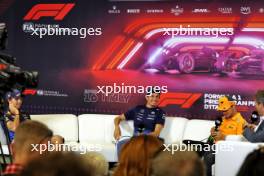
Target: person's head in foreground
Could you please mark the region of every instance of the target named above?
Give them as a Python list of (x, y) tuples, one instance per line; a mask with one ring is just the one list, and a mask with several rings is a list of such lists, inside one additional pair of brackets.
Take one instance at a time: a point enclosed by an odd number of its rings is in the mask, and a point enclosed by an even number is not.
[[(3, 175), (13, 174), (14, 175), (19, 173), (27, 163), (34, 159), (38, 158), (41, 156), (45, 155), (48, 151), (43, 151), (41, 155), (40, 152), (40, 145), (44, 146), (48, 146), (47, 145), (51, 138), (53, 134), (51, 130), (45, 125), (39, 122), (35, 121), (26, 121), (22, 123), (21, 123), (16, 130), (14, 141), (11, 145), (13, 158), (13, 164), (8, 165)], [(32, 146), (35, 145), (35, 148)]]
[(177, 151), (172, 154), (171, 152), (167, 151), (160, 151), (155, 157), (152, 162), (151, 171), (151, 176), (205, 176), (205, 168), (203, 163), (196, 152), (192, 151)]
[[(15, 135), (14, 142), (12, 145), (12, 150), (14, 159), (14, 163), (17, 163), (22, 165), (27, 164), (27, 162), (35, 158), (37, 158), (46, 153), (48, 152), (44, 150), (42, 154), (38, 151), (41, 144), (44, 145), (42, 146), (47, 145), (49, 141), (50, 141), (53, 134), (53, 132), (45, 125), (39, 122), (35, 121), (26, 121), (22, 123), (21, 123), (17, 129)], [(33, 146), (33, 145), (38, 145), (38, 148), (37, 146), (35, 150)]]
[(264, 90), (258, 90), (255, 96), (255, 107), (257, 111), (260, 116), (264, 116)]
[(226, 96), (223, 96), (219, 98), (218, 102), (218, 106), (217, 110), (223, 113), (224, 118), (228, 119), (229, 118), (233, 117), (237, 112), (235, 105), (235, 102), (231, 100), (231, 99)]
[(98, 176), (94, 174), (94, 170), (92, 166), (84, 162), (80, 155), (75, 153), (67, 152), (53, 152), (48, 155), (44, 156), (29, 163), (27, 167), (23, 170), (20, 176)]
[(108, 174), (109, 165), (107, 161), (103, 155), (97, 152), (90, 152), (86, 153), (80, 156), (84, 159), (84, 162), (92, 166), (94, 169), (95, 174), (99, 176), (107, 176)]
[(134, 137), (122, 147), (120, 156), (119, 160), (119, 164), (115, 170), (113, 176), (149, 176), (149, 171), (151, 159), (156, 152), (163, 146), (163, 144), (158, 138), (148, 135), (139, 135), (141, 136)]
[(264, 147), (262, 147), (259, 149), (254, 151), (247, 156), (238, 173), (237, 176), (260, 176), (264, 175), (264, 166), (263, 168), (264, 160)]
[(64, 144), (65, 142), (65, 140), (62, 136), (58, 135), (53, 135), (51, 139), (51, 143), (54, 144), (59, 144), (57, 145), (61, 144)]

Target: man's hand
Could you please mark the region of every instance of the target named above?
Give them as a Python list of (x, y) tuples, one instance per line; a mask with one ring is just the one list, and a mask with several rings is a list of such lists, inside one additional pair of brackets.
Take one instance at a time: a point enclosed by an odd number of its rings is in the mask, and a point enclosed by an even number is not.
[(114, 138), (117, 140), (119, 140), (121, 136), (121, 131), (119, 127), (115, 127), (114, 134)]
[(12, 115), (19, 115), (19, 111), (12, 102), (11, 104), (10, 102), (9, 106), (9, 110)]
[(247, 124), (246, 127), (253, 131), (254, 131), (254, 130), (256, 127), (256, 125), (252, 124)]
[(219, 131), (215, 131), (215, 129), (213, 126), (211, 129), (211, 135), (216, 141), (220, 140), (224, 140), (225, 136)]
[(150, 135), (156, 137), (160, 137), (158, 136), (160, 135), (155, 132), (152, 132), (147, 135)]
[(217, 131), (216, 133), (215, 128), (216, 127), (212, 127), (210, 131), (212, 137), (213, 135), (213, 137), (216, 136)]
[(119, 125), (121, 121), (125, 120), (125, 116), (126, 115), (122, 114), (118, 116), (114, 119), (114, 124), (115, 128), (114, 133), (114, 138), (117, 140), (119, 140), (121, 136), (121, 131)]

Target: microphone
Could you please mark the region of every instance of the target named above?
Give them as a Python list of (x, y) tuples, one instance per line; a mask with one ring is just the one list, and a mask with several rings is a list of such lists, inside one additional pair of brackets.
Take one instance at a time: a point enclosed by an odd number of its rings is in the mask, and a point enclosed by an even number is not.
[(259, 119), (259, 115), (257, 111), (253, 111), (250, 117), (251, 121), (252, 124), (256, 123)]
[[(219, 118), (218, 116), (215, 120), (215, 131), (218, 131), (218, 129), (222, 122), (222, 117), (220, 116)], [(213, 145), (215, 142), (215, 140), (213, 136), (211, 135), (210, 135), (207, 141), (207, 143), (210, 143), (208, 144)]]
[(138, 132), (139, 134), (143, 133), (145, 129), (145, 125), (142, 123), (138, 125)]
[(215, 121), (215, 131), (218, 131), (218, 129), (222, 122), (222, 117), (217, 117)]

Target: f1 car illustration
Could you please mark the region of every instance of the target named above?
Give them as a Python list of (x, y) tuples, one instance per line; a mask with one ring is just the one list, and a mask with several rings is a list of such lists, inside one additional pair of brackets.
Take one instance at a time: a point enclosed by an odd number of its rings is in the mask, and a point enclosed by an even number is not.
[(206, 72), (223, 74), (234, 73), (244, 75), (264, 75), (264, 48), (254, 47), (246, 43), (228, 46), (224, 45), (214, 44), (194, 44), (186, 43), (173, 48), (166, 48), (162, 50), (164, 51), (159, 53), (159, 56), (155, 55), (155, 61), (149, 62), (144, 68), (152, 68), (156, 69), (160, 72), (163, 73), (169, 70), (176, 69), (181, 73)]

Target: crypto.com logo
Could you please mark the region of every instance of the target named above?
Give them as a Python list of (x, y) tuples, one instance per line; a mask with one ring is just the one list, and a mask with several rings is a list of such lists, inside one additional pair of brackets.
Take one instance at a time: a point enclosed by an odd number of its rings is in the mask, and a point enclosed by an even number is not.
[(38, 4), (31, 8), (31, 9), (24, 18), (24, 20), (38, 20), (43, 17), (54, 17), (54, 20), (60, 21), (58, 20), (63, 20), (64, 18), (75, 5), (74, 3), (68, 3), (66, 4)]

